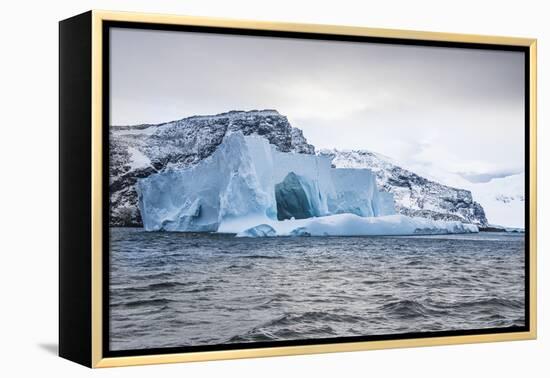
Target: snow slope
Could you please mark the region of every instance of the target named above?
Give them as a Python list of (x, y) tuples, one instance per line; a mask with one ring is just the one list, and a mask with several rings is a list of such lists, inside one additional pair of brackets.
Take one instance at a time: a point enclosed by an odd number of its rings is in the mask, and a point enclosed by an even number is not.
[(500, 226), (515, 228), (525, 228), (525, 174), (521, 173), (500, 178), (495, 178), (485, 183), (469, 183), (464, 185), (473, 193), (475, 199), (482, 204), (490, 224)]

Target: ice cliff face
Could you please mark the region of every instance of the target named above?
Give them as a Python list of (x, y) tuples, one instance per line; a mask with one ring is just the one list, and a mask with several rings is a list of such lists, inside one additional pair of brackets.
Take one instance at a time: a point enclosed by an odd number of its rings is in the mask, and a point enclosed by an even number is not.
[(110, 127), (110, 192), (111, 204), (110, 225), (115, 226), (141, 226), (142, 222), (137, 203), (137, 194), (135, 187), (137, 180), (145, 178), (154, 173), (164, 172), (172, 168), (184, 168), (193, 166), (211, 155), (221, 143), (226, 135), (237, 131), (245, 135), (257, 135), (263, 137), (279, 151), (306, 154), (314, 154), (314, 147), (308, 143), (300, 130), (292, 127), (286, 118), (274, 110), (262, 110), (260, 111), (236, 111), (210, 116), (196, 116), (157, 125), (117, 126)]
[(340, 214), (353, 214), (359, 217), (378, 217), (395, 213), (391, 194), (380, 194), (377, 189), (374, 175), (367, 169), (332, 169), (330, 159), (324, 156), (281, 151), (266, 139), (256, 135), (245, 136), (240, 131), (227, 134), (215, 152), (195, 165), (185, 168), (173, 166), (137, 181), (137, 191), (141, 216), (146, 230), (217, 232), (237, 233), (247, 228), (266, 223), (326, 216)]
[(401, 214), (414, 217), (421, 217), (436, 220), (459, 221), (475, 224), (484, 227), (488, 225), (486, 216), (483, 207), (472, 199), (472, 193), (468, 190), (454, 188), (431, 181), (412, 172), (402, 168), (393, 163), (390, 159), (378, 154), (363, 150), (346, 151), (336, 150), (321, 150), (317, 154), (330, 158), (334, 167), (341, 168), (362, 168), (367, 167), (375, 173), (377, 183), (381, 191), (393, 194), (396, 211)]

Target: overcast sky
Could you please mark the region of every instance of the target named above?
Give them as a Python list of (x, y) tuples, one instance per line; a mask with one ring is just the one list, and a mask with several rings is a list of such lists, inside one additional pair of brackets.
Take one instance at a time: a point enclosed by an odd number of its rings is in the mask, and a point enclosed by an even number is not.
[(357, 43), (124, 29), (115, 29), (111, 33), (111, 125), (120, 125), (166, 122), (197, 114), (215, 114), (233, 110), (275, 109), (288, 118), (292, 125), (303, 130), (307, 140), (318, 148), (367, 149), (387, 155), (407, 167), (436, 178), (445, 172), (458, 173), (472, 181), (522, 172), (524, 165), (524, 62), (522, 53), (480, 50)]

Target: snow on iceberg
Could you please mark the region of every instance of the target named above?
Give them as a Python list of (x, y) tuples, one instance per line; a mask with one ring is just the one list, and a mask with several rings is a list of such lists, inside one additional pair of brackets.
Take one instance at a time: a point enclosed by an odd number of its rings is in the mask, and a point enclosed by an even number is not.
[(234, 233), (240, 236), (309, 235), (353, 235), (412, 234), (422, 232), (431, 233), (474, 232), (472, 228), (459, 222), (444, 222), (395, 215), (394, 203), (392, 194), (378, 191), (374, 174), (368, 169), (332, 169), (329, 157), (306, 154), (280, 152), (264, 138), (257, 136), (244, 136), (240, 131), (226, 135), (214, 153), (194, 166), (185, 169), (175, 168), (138, 180), (136, 187), (140, 211), (145, 229), (149, 231), (217, 232)]
[[(268, 225), (275, 231), (276, 236), (365, 236), (388, 235), (421, 235), (467, 233), (475, 233), (479, 231), (477, 226), (456, 221), (433, 220), (419, 217), (410, 217), (398, 214), (378, 217), (363, 217), (353, 214), (339, 214), (322, 217), (299, 220), (290, 220), (272, 223)], [(264, 236), (248, 232), (236, 235), (242, 237)]]

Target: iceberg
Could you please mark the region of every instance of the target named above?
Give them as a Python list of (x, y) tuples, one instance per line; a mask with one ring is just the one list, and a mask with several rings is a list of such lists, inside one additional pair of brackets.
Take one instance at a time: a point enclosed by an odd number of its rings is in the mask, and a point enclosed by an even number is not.
[(423, 230), (428, 233), (475, 232), (472, 228), (459, 222), (435, 221), (396, 215), (392, 193), (378, 191), (375, 174), (369, 169), (332, 168), (330, 157), (317, 155), (280, 151), (263, 137), (251, 135), (247, 137), (238, 131), (227, 134), (216, 150), (208, 157), (190, 168), (171, 168), (138, 180), (136, 186), (139, 207), (145, 229), (150, 231), (213, 232), (237, 234), (250, 237), (300, 235), (379, 235), (415, 234)]

